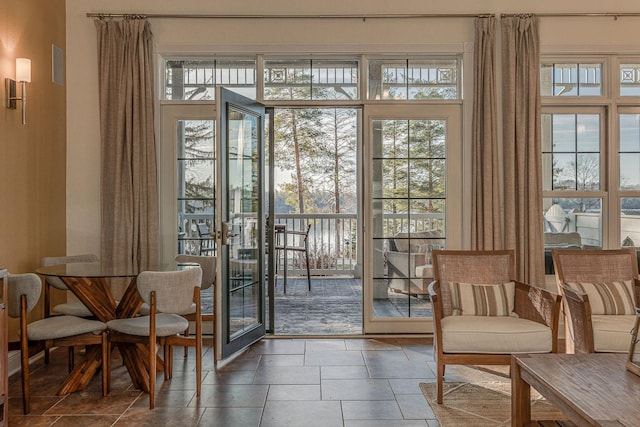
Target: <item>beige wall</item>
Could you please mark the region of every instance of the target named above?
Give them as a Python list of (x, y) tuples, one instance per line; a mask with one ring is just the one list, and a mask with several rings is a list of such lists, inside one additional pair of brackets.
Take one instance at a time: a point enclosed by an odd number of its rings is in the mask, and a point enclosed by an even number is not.
[[(41, 256), (65, 254), (66, 238), (66, 97), (65, 87), (51, 83), (51, 54), (52, 44), (65, 48), (65, 0), (23, 0), (0, 2), (0, 77), (2, 85), (2, 102), (0, 110), (0, 245), (0, 266), (8, 268), (10, 272), (18, 273), (31, 271), (39, 265)], [(21, 125), (21, 103), (15, 111), (4, 107), (4, 81), (6, 77), (15, 78), (15, 57), (26, 57), (32, 60), (32, 83), (28, 84), (27, 125)], [(14, 322), (11, 333), (14, 339), (17, 326)]]

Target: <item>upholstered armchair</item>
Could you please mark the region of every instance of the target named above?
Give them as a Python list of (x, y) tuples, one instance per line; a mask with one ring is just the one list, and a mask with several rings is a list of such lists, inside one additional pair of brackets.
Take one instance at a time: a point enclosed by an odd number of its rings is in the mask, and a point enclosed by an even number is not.
[(635, 308), (640, 300), (640, 282), (638, 278), (638, 261), (635, 249), (605, 250), (557, 250), (552, 251), (558, 288), (563, 297), (564, 305), (566, 353), (619, 352), (623, 353), (629, 351), (630, 339), (629, 331), (633, 328), (635, 317)]
[(512, 353), (557, 353), (558, 323), (561, 297), (542, 289), (513, 280), (515, 268), (514, 252), (510, 250), (494, 251), (449, 251), (433, 250), (434, 280), (429, 287), (433, 308), (434, 330), (434, 355), (437, 365), (437, 403), (443, 403), (443, 385), (446, 365), (510, 365)]
[(388, 240), (388, 250), (386, 254), (388, 285), (392, 291), (424, 297), (428, 297), (428, 285), (433, 277), (432, 260), (431, 254), (433, 249), (444, 249), (444, 240), (440, 230), (430, 230), (426, 231), (408, 233), (400, 232)]

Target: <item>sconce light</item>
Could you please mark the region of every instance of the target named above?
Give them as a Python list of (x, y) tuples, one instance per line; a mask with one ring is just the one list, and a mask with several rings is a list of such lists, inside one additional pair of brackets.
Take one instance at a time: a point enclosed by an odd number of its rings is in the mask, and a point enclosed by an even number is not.
[[(26, 58), (16, 58), (16, 80), (8, 78), (5, 79), (6, 105), (9, 109), (17, 109), (17, 101), (22, 101), (22, 124), (26, 124), (26, 104), (27, 100), (26, 95), (26, 83), (31, 82), (31, 60)], [(17, 97), (16, 88), (16, 81), (22, 82), (22, 90), (21, 97)]]

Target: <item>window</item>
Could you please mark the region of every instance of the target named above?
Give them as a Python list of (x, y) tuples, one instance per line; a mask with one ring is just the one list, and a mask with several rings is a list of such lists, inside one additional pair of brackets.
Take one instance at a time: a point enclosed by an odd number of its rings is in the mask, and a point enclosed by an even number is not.
[[(541, 70), (542, 120), (543, 192), (545, 247), (547, 251), (555, 247), (606, 248), (631, 247), (640, 246), (640, 65), (637, 61), (614, 56), (594, 59), (571, 59), (563, 58), (558, 61), (542, 61)], [(611, 64), (618, 64), (616, 72), (606, 73), (613, 68)], [(553, 270), (547, 266), (547, 274)]]
[(187, 60), (171, 59), (165, 61), (164, 100), (185, 100), (194, 101), (215, 99), (215, 86), (224, 86), (252, 99), (256, 99), (256, 69), (255, 60), (251, 59), (191, 59)]
[(319, 60), (269, 59), (264, 61), (264, 100), (359, 100), (358, 87), (358, 74), (359, 62), (354, 60)]
[(442, 59), (412, 59), (392, 60), (386, 59), (369, 61), (369, 88), (368, 99), (373, 100), (390, 100), (461, 99), (461, 93), (460, 88), (461, 62), (458, 58), (446, 58)]

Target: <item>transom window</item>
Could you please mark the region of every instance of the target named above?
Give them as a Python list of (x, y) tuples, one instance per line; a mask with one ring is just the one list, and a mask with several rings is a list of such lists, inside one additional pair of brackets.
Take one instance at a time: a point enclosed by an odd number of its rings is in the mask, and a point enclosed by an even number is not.
[(252, 59), (192, 59), (186, 60), (173, 59), (165, 61), (164, 100), (187, 100), (192, 101), (211, 100), (215, 98), (215, 86), (221, 86), (228, 87), (245, 96), (255, 99), (256, 95), (256, 61)]

